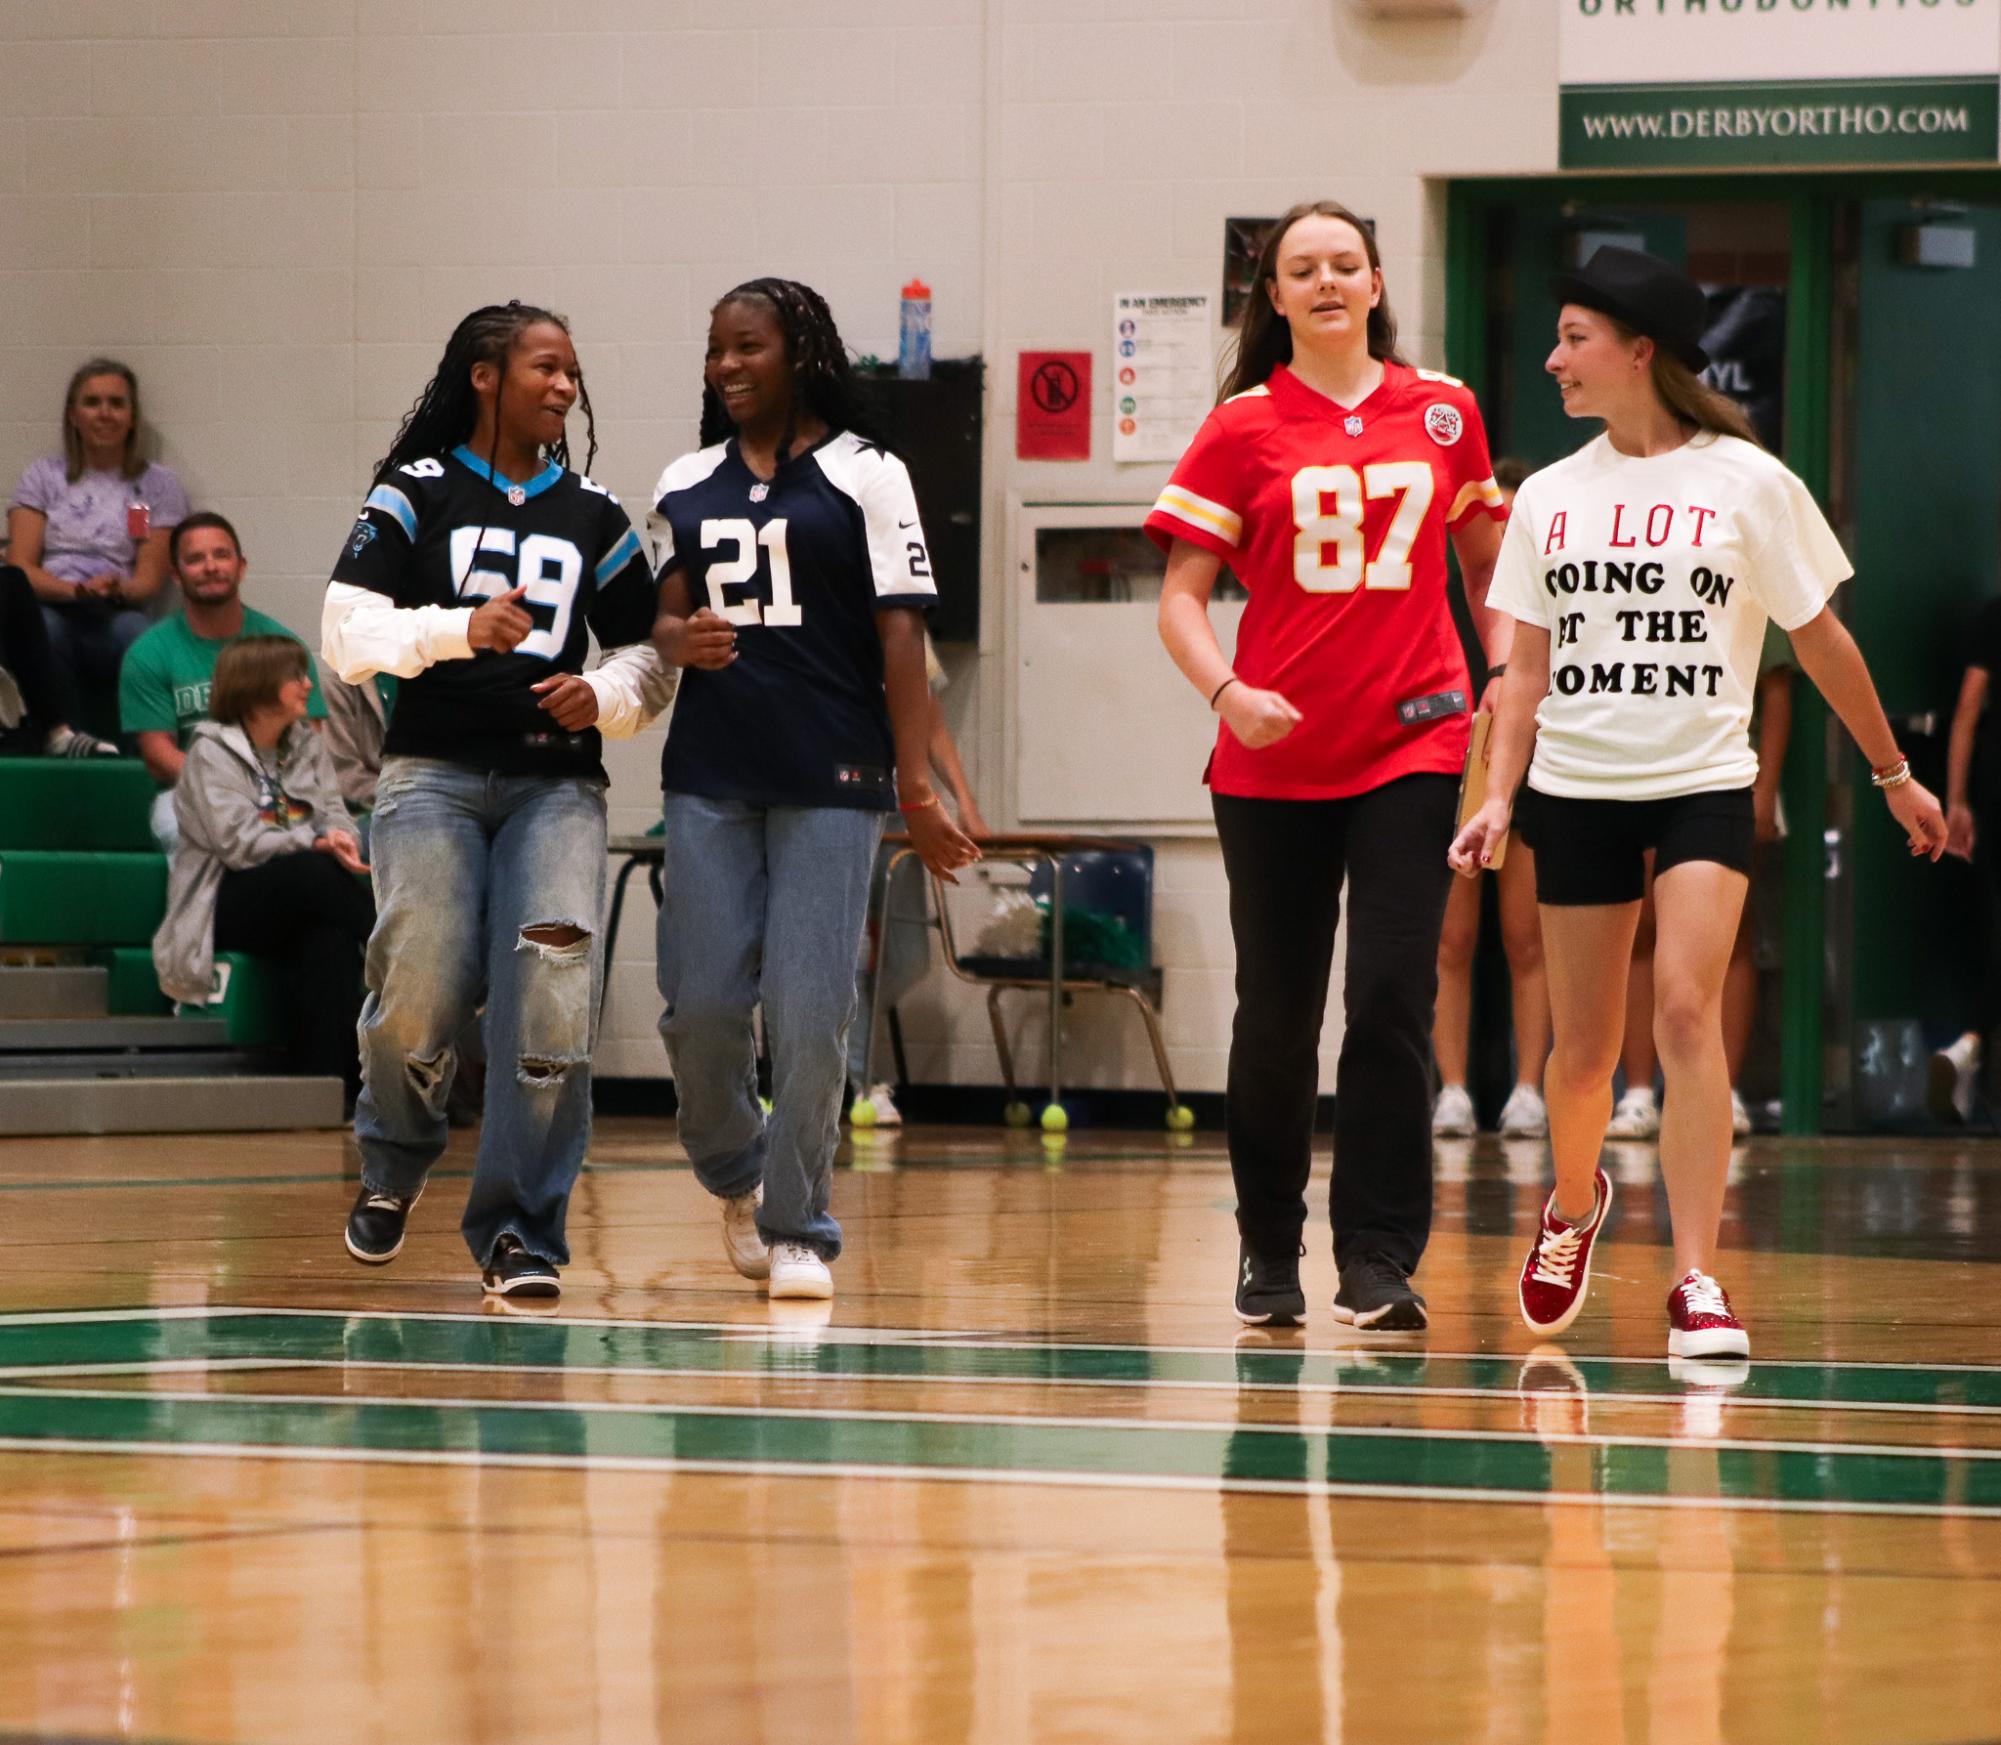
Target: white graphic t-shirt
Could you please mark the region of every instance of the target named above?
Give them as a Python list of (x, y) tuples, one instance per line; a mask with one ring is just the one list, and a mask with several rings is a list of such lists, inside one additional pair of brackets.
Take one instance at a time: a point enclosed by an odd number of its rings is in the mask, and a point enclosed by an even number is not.
[(1602, 434), (1582, 450), (1526, 479), (1516, 498), (1489, 595), (1489, 605), (1550, 633), (1550, 673), (1528, 785), (1559, 797), (1643, 800), (1750, 786), (1758, 771), (1749, 733), (1760, 654), (1768, 619), (1790, 632), (1814, 618), (1852, 567), (1807, 488), (1772, 455), (1741, 439), (1705, 433), (1669, 453), (1643, 458), (1622, 455)]

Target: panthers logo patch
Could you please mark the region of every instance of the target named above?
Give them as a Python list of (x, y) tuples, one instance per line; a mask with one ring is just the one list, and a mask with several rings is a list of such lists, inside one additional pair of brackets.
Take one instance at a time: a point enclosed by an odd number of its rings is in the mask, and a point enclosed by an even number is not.
[(364, 516), (357, 521), (348, 545), (348, 550), (351, 557), (359, 559), (369, 544), (377, 537), (377, 528)]
[(1433, 402), (1425, 411), (1424, 420), (1427, 433), (1442, 446), (1452, 446), (1462, 437), (1465, 421), (1458, 409), (1445, 402)]

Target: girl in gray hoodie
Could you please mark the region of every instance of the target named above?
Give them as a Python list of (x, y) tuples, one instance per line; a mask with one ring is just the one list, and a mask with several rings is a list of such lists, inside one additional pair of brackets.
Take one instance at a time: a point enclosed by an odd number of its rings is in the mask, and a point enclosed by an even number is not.
[(204, 1005), (211, 997), (216, 949), (271, 956), (282, 963), (291, 1071), (343, 1079), (350, 1102), (360, 1082), (356, 1038), (362, 953), (375, 915), (354, 824), (342, 803), (333, 767), (322, 740), (304, 721), (310, 685), (305, 647), (289, 637), (252, 635), (224, 648), (212, 677), (211, 720), (196, 726), (173, 797), (181, 834), (170, 871), (167, 912), (152, 945), (161, 990), (179, 1002)]

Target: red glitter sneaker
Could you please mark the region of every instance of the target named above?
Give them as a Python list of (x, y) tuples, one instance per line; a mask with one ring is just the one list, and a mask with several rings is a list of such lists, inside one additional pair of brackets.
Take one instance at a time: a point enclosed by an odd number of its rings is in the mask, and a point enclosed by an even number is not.
[(1670, 1292), (1667, 1301), (1669, 1325), (1669, 1356), (1687, 1358), (1726, 1357), (1749, 1358), (1748, 1333), (1733, 1312), (1725, 1292), (1712, 1276), (1690, 1269)]
[(1611, 1204), (1612, 1185), (1602, 1168), (1594, 1173), (1596, 1204), (1590, 1221), (1575, 1226), (1560, 1220), (1554, 1212), (1554, 1190), (1541, 1210), (1537, 1235), (1521, 1271), (1518, 1292), (1523, 1320), (1532, 1331), (1548, 1339), (1568, 1329), (1581, 1309), (1588, 1286), (1592, 1248)]

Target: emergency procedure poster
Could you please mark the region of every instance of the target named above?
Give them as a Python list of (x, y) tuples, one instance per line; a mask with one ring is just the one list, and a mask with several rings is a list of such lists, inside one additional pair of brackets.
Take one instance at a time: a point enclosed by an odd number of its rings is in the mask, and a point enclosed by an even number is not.
[(1112, 361), (1114, 462), (1169, 462), (1178, 461), (1215, 399), (1214, 300), (1208, 292), (1175, 294), (1119, 293), (1114, 296)]

